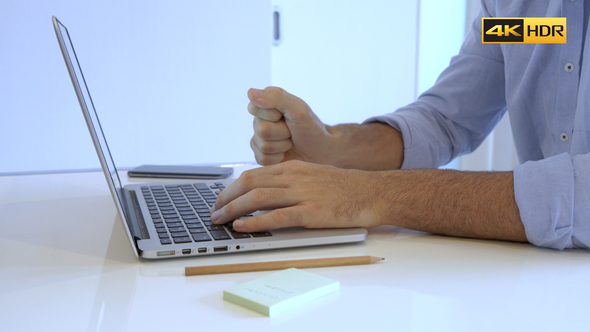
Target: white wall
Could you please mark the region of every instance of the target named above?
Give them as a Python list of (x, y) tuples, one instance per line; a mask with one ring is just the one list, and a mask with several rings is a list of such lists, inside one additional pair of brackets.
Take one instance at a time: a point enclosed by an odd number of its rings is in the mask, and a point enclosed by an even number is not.
[(467, 4), (466, 0), (420, 0), (420, 29), (419, 52), (418, 81), (418, 94), (422, 93), (433, 86), (441, 72), (449, 65), (451, 58), (458, 53), (464, 39), (465, 31), (465, 14), (467, 10)]
[[(477, 12), (479, 0), (347, 1), (278, 0), (234, 1), (96, 1), (53, 0), (41, 2), (30, 0), (2, 0), (0, 6), (0, 173), (99, 168), (98, 163), (58, 47), (50, 20), (55, 14), (69, 29), (118, 167), (128, 167), (146, 163), (177, 164), (206, 163), (227, 163), (254, 160), (248, 143), (252, 133), (251, 118), (246, 109), (248, 88), (279, 85), (305, 99), (326, 123), (359, 122), (373, 115), (389, 112), (410, 102), (432, 84), (459, 48), (465, 32), (465, 26)], [(448, 166), (461, 169), (504, 169), (514, 164), (516, 154), (504, 152), (512, 143), (507, 116), (489, 140), (475, 153)], [(277, 46), (272, 46), (272, 12), (274, 5), (280, 9), (282, 40)]]
[(271, 24), (269, 17), (270, 0), (234, 1), (141, 1), (1, 0), (0, 9), (0, 173), (97, 168), (99, 164), (92, 145), (57, 43), (50, 16), (55, 15), (68, 27), (117, 165), (126, 167), (147, 163), (181, 164), (249, 161), (254, 159), (248, 143), (252, 133), (251, 118), (246, 109), (248, 87), (270, 85), (270, 68)]
[(333, 124), (351, 122), (361, 122), (371, 116), (390, 112), (414, 100), (416, 93), (417, 15), (418, 1), (385, 1), (371, 0), (329, 1), (301, 0), (297, 1), (273, 0), (273, 5), (279, 8), (281, 20), (282, 42), (272, 49), (272, 84), (282, 87), (305, 100), (324, 123)]

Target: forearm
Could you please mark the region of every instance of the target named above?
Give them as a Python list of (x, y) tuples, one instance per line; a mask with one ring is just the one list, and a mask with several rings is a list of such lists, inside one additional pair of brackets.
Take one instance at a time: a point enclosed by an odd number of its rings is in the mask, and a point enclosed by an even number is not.
[(368, 170), (386, 170), (399, 169), (402, 164), (404, 155), (403, 154), (404, 147), (401, 133), (388, 125), (380, 123), (369, 123), (365, 124), (342, 124), (335, 126), (326, 126), (331, 136), (330, 153), (329, 164), (342, 168)]
[(386, 177), (379, 182), (388, 188), (379, 188), (388, 194), (383, 198), (381, 211), (387, 211), (381, 217), (383, 223), (439, 234), (452, 236), (527, 242), (525, 231), (520, 218), (519, 210), (514, 197), (513, 172), (463, 172), (447, 170), (412, 170), (406, 171), (382, 172), (381, 176)]

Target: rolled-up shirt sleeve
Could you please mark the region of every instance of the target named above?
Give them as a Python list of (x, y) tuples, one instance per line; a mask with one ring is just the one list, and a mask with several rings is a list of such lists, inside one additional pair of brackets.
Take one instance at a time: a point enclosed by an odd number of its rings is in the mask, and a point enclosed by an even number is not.
[(434, 86), (423, 93), (415, 102), (392, 113), (370, 118), (364, 122), (380, 122), (388, 124), (402, 133), (405, 148), (402, 169), (435, 168), (444, 165), (458, 156), (474, 151), (491, 131), (506, 111), (505, 82), (503, 55), (498, 44), (481, 44), (481, 17), (490, 15), (486, 10), (482, 9), (480, 17), (476, 19), (465, 40), (458, 55), (452, 58), (449, 66), (442, 72)]
[[(514, 169), (514, 193), (528, 241), (537, 246), (559, 249), (572, 248), (590, 248), (590, 110), (590, 63), (574, 67), (569, 62), (581, 57), (583, 15), (575, 2), (538, 1), (532, 6), (530, 1), (504, 1), (484, 0), (480, 15), (474, 22), (459, 53), (441, 75), (434, 86), (419, 97), (417, 101), (392, 113), (370, 118), (365, 122), (380, 122), (388, 124), (402, 133), (404, 144), (404, 160), (401, 169), (436, 168), (461, 155), (475, 150), (490, 132), (507, 110), (510, 116), (516, 146), (521, 164)], [(560, 46), (547, 44), (527, 45), (483, 44), (481, 40), (481, 20), (487, 17), (552, 17), (567, 16), (572, 33), (568, 34), (568, 43)], [(575, 68), (581, 72), (566, 69)]]
[(539, 161), (530, 161), (516, 167), (514, 171), (514, 178), (515, 196), (520, 212), (521, 219), (524, 225), (528, 241), (535, 245), (557, 249), (576, 248), (590, 248), (590, 154), (578, 155), (571, 157), (567, 152)]

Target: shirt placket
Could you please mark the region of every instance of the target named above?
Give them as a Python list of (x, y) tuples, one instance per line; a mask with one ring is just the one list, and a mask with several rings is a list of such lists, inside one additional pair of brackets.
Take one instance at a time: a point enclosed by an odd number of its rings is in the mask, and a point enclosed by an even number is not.
[(559, 80), (555, 109), (555, 117), (549, 124), (551, 127), (549, 132), (552, 136), (552, 141), (555, 145), (555, 149), (554, 154), (570, 151), (571, 139), (574, 129), (574, 120), (576, 111), (581, 70), (581, 59), (583, 31), (584, 9), (584, 1), (576, 0), (563, 0), (562, 5), (562, 15), (567, 18), (567, 43), (560, 45)]

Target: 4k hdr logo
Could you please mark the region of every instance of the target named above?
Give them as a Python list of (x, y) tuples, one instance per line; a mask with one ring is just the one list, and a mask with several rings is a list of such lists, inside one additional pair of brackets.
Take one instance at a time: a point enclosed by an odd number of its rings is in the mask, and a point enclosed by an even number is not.
[(482, 43), (566, 43), (566, 33), (567, 29), (566, 22), (566, 18), (482, 18)]

